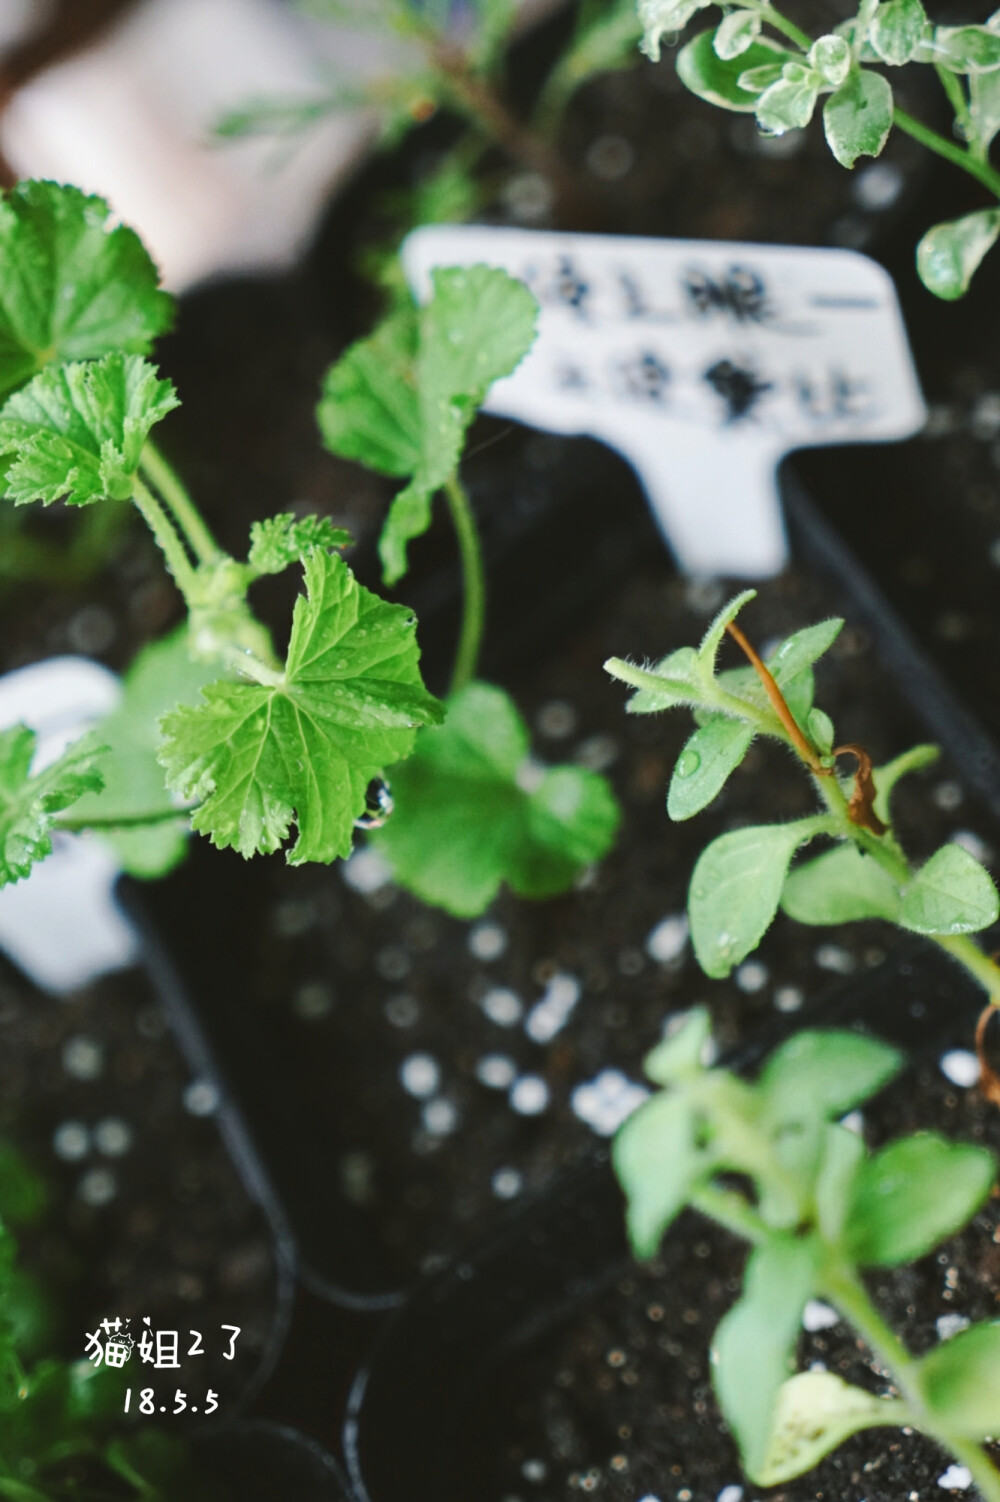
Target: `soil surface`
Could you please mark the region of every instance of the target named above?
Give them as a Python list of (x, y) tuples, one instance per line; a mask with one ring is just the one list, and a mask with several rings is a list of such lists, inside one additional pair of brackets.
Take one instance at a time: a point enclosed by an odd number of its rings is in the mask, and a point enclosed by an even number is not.
[[(219, 1089), (207, 1079), (193, 1079), (178, 1054), (143, 971), (116, 974), (62, 999), (42, 995), (6, 962), (0, 970), (0, 1018), (5, 1042), (0, 1057), (0, 1135), (25, 1153), (48, 1187), (49, 1205), (36, 1225), (17, 1230), (21, 1265), (35, 1276), (52, 1306), (48, 1350), (96, 1361), (98, 1352), (86, 1339), (93, 1331), (105, 1347), (104, 1319), (138, 1343), (146, 1330), (153, 1344), (148, 1362), (134, 1348), (126, 1366), (137, 1408), (140, 1388), (151, 1386), (171, 1415), (178, 1386), (201, 1411), (209, 1388), (216, 1392), (220, 1419), (234, 1414), (256, 1383), (280, 1329), (279, 1280), (271, 1226), (243, 1187), (214, 1121)], [(173, 1369), (169, 1337), (158, 1368), (158, 1332), (178, 1331), (178, 1367)]]

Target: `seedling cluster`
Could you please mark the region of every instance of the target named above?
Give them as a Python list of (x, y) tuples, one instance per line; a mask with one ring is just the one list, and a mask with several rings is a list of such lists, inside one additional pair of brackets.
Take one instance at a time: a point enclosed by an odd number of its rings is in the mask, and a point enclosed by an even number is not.
[[(767, 0), (743, 1), (723, 8), (723, 19), (688, 41), (676, 55), (677, 72), (684, 85), (700, 98), (728, 110), (753, 114), (762, 132), (775, 137), (808, 126), (822, 98), (823, 129), (832, 154), (845, 168), (853, 168), (860, 158), (880, 156), (894, 128), (899, 129), (979, 182), (993, 199), (1000, 201), (1000, 175), (989, 162), (990, 147), (1000, 127), (1000, 11), (982, 25), (940, 26), (928, 18), (921, 0), (861, 0), (856, 15), (818, 36), (809, 35)], [(1000, 234), (1000, 207), (995, 205), (930, 228), (917, 247), (917, 270), (927, 289), (951, 301), (964, 295), (978, 266)], [(943, 135), (911, 115), (894, 98), (892, 71), (913, 62), (935, 70), (954, 116), (953, 137)], [(637, 0), (645, 52), (656, 61), (664, 39), (674, 40), (702, 10), (713, 9), (717, 0)]]
[[(414, 614), (361, 586), (340, 554), (351, 539), (326, 518), (285, 513), (252, 524), (245, 561), (221, 550), (182, 483), (151, 440), (152, 429), (179, 403), (174, 389), (144, 357), (173, 314), (147, 253), (128, 228), (109, 229), (104, 202), (50, 183), (26, 183), (0, 204), (0, 259), (22, 271), (3, 304), (0, 327), (0, 444), (7, 500), (17, 506), (60, 501), (76, 507), (132, 501), (151, 529), (186, 606), (186, 626), (139, 657), (127, 679), (123, 705), (106, 723), (43, 770), (33, 772), (34, 733), (22, 725), (0, 735), (0, 885), (22, 878), (51, 849), (51, 826), (108, 831), (130, 870), (150, 876), (168, 867), (184, 850), (180, 820), (246, 857), (278, 851), (296, 828), (287, 860), (328, 862), (351, 853), (357, 823), (371, 823), (372, 788), (414, 749), (419, 728), (442, 725), (446, 709), (422, 684)], [(467, 594), (452, 684), (454, 714), (399, 781), (399, 805), (381, 839), (400, 882), (463, 916), (484, 910), (503, 879), (526, 896), (560, 891), (610, 846), (619, 816), (604, 779), (581, 769), (535, 770), (517, 710), (500, 690), (472, 682), (485, 620), (484, 573), (473, 515), (458, 475), (465, 435), (492, 382), (515, 367), (533, 340), (536, 305), (524, 286), (498, 271), (477, 267), (437, 272), (433, 299), (419, 310), (407, 298), (371, 338), (353, 346), (328, 375), (318, 417), (330, 448), (409, 482), (393, 500), (380, 542), (387, 583), (396, 583), (407, 570), (407, 546), (429, 526), (433, 496), (444, 490), (456, 528)], [(292, 568), (304, 575), (283, 659), (248, 601), (254, 581)]]

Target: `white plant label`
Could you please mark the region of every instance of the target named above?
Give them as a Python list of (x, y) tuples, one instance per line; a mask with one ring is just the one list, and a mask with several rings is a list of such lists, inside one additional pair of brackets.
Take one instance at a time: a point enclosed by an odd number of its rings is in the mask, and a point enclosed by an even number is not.
[(524, 280), (540, 303), (539, 337), (519, 369), (492, 389), (484, 410), (557, 433), (591, 435), (620, 452), (635, 469), (678, 563), (686, 572), (761, 577), (780, 571), (787, 556), (775, 471), (783, 456), (796, 448), (901, 439), (918, 431), (927, 418), (893, 285), (884, 269), (856, 251), (562, 233), (482, 226), (426, 226), (409, 235), (403, 250), (405, 271), (418, 296), (428, 296), (433, 267), (486, 263)]

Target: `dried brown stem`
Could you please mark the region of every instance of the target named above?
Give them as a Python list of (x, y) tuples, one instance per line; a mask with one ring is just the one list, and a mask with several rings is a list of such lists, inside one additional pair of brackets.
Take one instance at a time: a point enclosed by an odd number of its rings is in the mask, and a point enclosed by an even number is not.
[(876, 790), (873, 778), (873, 766), (871, 756), (863, 746), (853, 743), (848, 743), (834, 749), (835, 758), (845, 753), (854, 756), (857, 762), (853, 790), (849, 799), (847, 812), (849, 820), (854, 824), (880, 836), (887, 832), (888, 826), (879, 818), (874, 809)]
[(990, 1023), (1000, 1009), (996, 1003), (991, 1001), (981, 1013), (976, 1027), (975, 1044), (981, 1072), (979, 1086), (981, 1093), (992, 1104), (1000, 1106), (1000, 1078), (986, 1057), (985, 1036)]
[(804, 734), (795, 719), (775, 679), (745, 635), (734, 622), (728, 622), (726, 629), (738, 644), (758, 675), (769, 701), (798, 753), (814, 774), (822, 776), (831, 775), (831, 769), (824, 766), (817, 750)]

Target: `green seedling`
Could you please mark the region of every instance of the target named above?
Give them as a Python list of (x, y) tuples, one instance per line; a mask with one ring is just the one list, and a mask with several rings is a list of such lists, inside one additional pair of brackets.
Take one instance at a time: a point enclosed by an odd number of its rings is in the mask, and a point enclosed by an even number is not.
[[(708, 976), (722, 979), (756, 948), (780, 909), (802, 924), (830, 925), (876, 917), (931, 940), (951, 955), (992, 998), (1000, 995), (1000, 968), (970, 937), (997, 921), (1000, 900), (989, 872), (962, 847), (949, 842), (918, 867), (909, 860), (892, 825), (891, 795), (900, 779), (937, 759), (937, 747), (920, 744), (876, 769), (863, 745), (838, 744), (831, 719), (814, 704), (814, 665), (836, 640), (844, 622), (835, 618), (800, 630), (778, 646), (765, 664), (737, 625), (736, 616), (756, 594), (750, 589), (734, 598), (716, 617), (698, 648), (680, 648), (651, 669), (612, 658), (605, 665), (609, 674), (638, 690), (627, 705), (631, 713), (654, 713), (681, 706), (693, 710), (697, 726), (676, 762), (667, 797), (667, 813), (676, 821), (692, 817), (711, 804), (759, 735), (789, 747), (811, 781), (818, 811), (792, 822), (739, 828), (713, 840), (698, 859), (690, 883), (688, 907), (695, 956)], [(719, 671), (717, 657), (726, 635), (738, 641), (748, 664)], [(816, 840), (828, 846), (820, 855), (793, 865), (799, 851)]]
[[(24, 725), (0, 733), (0, 886), (24, 877), (51, 849), (52, 828), (101, 830), (114, 841), (126, 868), (144, 877), (161, 873), (183, 854), (186, 825), (246, 857), (285, 849), (289, 863), (328, 862), (351, 853), (357, 824), (372, 821), (372, 789), (414, 750), (418, 729), (441, 725), (446, 710), (421, 682), (414, 615), (361, 586), (341, 555), (351, 538), (326, 518), (283, 513), (253, 524), (245, 560), (224, 552), (150, 435), (179, 399), (145, 356), (173, 314), (148, 255), (130, 229), (109, 227), (107, 205), (72, 188), (26, 182), (0, 202), (0, 253), (8, 288), (0, 316), (0, 456), (6, 499), (15, 506), (61, 502), (76, 508), (132, 502), (149, 525), (187, 608), (183, 627), (141, 653), (126, 678), (123, 705), (103, 725), (43, 770), (34, 771), (35, 737)], [(467, 603), (452, 688), (466, 691), (458, 721), (428, 742), (411, 778), (400, 780), (400, 809), (384, 833), (385, 848), (412, 889), (458, 913), (481, 911), (503, 880), (529, 896), (562, 890), (610, 845), (618, 810), (603, 780), (577, 768), (541, 773), (529, 762), (523, 725), (503, 694), (471, 685), (486, 612), (483, 568), (473, 515), (457, 474), (466, 432), (493, 381), (513, 370), (533, 340), (536, 304), (523, 285), (494, 269), (438, 271), (430, 304), (400, 306), (372, 338), (352, 347), (327, 378), (319, 419), (330, 447), (409, 481), (392, 505), (380, 544), (388, 583), (399, 579), (407, 568), (407, 545), (429, 525), (433, 496), (443, 490), (457, 526)], [(247, 597), (256, 579), (300, 568), (304, 582), (292, 615), (287, 649), (280, 655)], [(443, 807), (465, 808), (472, 823), (458, 840)], [(428, 866), (412, 859), (416, 841)]]
[[(741, 1296), (714, 1332), (712, 1362), (716, 1396), (751, 1481), (763, 1487), (776, 1486), (809, 1470), (848, 1437), (871, 1427), (918, 1429), (967, 1466), (985, 1502), (1000, 1500), (1000, 1476), (981, 1446), (1000, 1431), (1000, 1321), (981, 1322), (915, 1358), (884, 1320), (862, 1280), (865, 1270), (901, 1267), (924, 1255), (963, 1226), (989, 1196), (997, 1168), (992, 1152), (923, 1131), (873, 1151), (837, 1120), (883, 1087), (900, 1070), (902, 1059), (887, 1045), (851, 1032), (803, 1031), (770, 1055), (754, 1083), (702, 1063), (709, 1039), (708, 1013), (697, 1009), (648, 1057), (646, 1071), (661, 1089), (627, 1121), (614, 1142), (614, 1166), (628, 1198), (628, 1231), (637, 1256), (651, 1258), (674, 1219), (686, 1205), (750, 1243)], [(851, 1384), (830, 1372), (792, 1371), (805, 1303), (822, 1297), (853, 1327), (886, 1377), (874, 1391)]]
[[(411, 130), (440, 113), (461, 125), (460, 135), (413, 188), (395, 201), (401, 236), (415, 224), (463, 221), (473, 217), (497, 191), (488, 157), (496, 153), (543, 180), (568, 218), (580, 211), (589, 216), (586, 191), (554, 144), (567, 105), (578, 88), (595, 74), (632, 66), (641, 30), (632, 0), (582, 0), (570, 36), (545, 79), (530, 114), (510, 98), (506, 62), (517, 29), (519, 0), (475, 0), (462, 7), (450, 0), (298, 0), (302, 11), (348, 29), (367, 30), (397, 37), (401, 42), (399, 66), (361, 84), (337, 71), (318, 79), (316, 90), (289, 97), (265, 97), (247, 101), (221, 119), (215, 132), (224, 139), (264, 135), (290, 144), (334, 112), (361, 108), (378, 118), (382, 146), (395, 148)], [(388, 270), (381, 257), (376, 263), (383, 274)]]
[[(1000, 127), (1000, 11), (982, 25), (938, 25), (929, 19), (920, 0), (861, 0), (856, 15), (816, 37), (804, 31), (767, 0), (740, 0), (723, 8), (723, 21), (700, 32), (677, 53), (677, 73), (686, 87), (701, 98), (722, 108), (754, 115), (763, 133), (776, 136), (807, 127), (822, 99), (823, 128), (830, 150), (840, 164), (851, 169), (861, 157), (878, 157), (896, 127), (976, 180), (995, 203), (929, 229), (917, 247), (917, 270), (926, 288), (946, 301), (962, 297), (980, 263), (1000, 234), (1000, 175), (990, 162), (990, 147)], [(953, 136), (943, 135), (912, 116), (894, 100), (893, 71), (908, 64), (924, 65), (935, 70), (954, 116)], [(702, 10), (713, 8), (716, 0), (637, 0), (645, 53), (656, 60), (664, 38), (675, 39)]]

